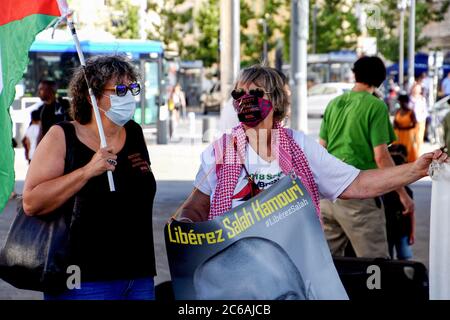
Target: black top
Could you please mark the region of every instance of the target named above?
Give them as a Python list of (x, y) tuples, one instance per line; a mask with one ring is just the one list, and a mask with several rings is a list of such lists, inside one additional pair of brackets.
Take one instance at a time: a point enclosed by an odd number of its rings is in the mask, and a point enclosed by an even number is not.
[[(81, 268), (81, 281), (91, 281), (131, 279), (156, 275), (155, 261), (153, 244), (152, 215), (153, 202), (156, 191), (156, 182), (150, 166), (150, 160), (141, 127), (133, 121), (129, 121), (125, 126), (126, 132), (126, 140), (123, 148), (117, 155), (117, 165), (113, 174), (116, 191), (110, 192), (106, 173), (90, 179), (82, 189), (75, 195), (74, 215), (71, 226), (71, 263)], [(74, 170), (84, 166), (91, 160), (95, 152), (84, 144), (77, 138), (74, 126), (69, 122), (63, 122), (59, 124), (63, 129), (66, 135), (73, 135), (73, 162)]]
[(71, 120), (68, 112), (70, 106), (68, 101), (63, 99), (59, 99), (50, 104), (44, 104), (40, 107), (41, 129), (41, 137), (43, 137), (53, 125), (63, 121), (67, 121)]

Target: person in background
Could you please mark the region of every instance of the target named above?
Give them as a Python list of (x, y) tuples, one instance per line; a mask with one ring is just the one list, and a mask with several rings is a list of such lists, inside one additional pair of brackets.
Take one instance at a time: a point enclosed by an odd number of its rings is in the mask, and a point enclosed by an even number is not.
[(38, 142), (42, 139), (49, 130), (51, 126), (59, 122), (72, 120), (69, 114), (69, 103), (67, 100), (60, 98), (57, 99), (56, 94), (56, 83), (51, 80), (40, 80), (38, 87), (38, 97), (42, 100), (43, 104), (39, 109), (40, 110), (41, 128), (40, 137)]
[[(352, 90), (341, 95), (334, 99), (328, 104), (323, 119), (320, 132), (320, 142), (328, 151), (332, 155), (346, 163), (364, 171), (380, 168), (380, 171), (396, 169), (388, 150), (388, 145), (395, 141), (395, 135), (390, 120), (387, 106), (382, 100), (374, 96), (375, 90), (382, 84), (386, 77), (386, 69), (382, 60), (374, 56), (368, 56), (358, 59), (355, 63), (353, 69), (356, 83)], [(325, 234), (332, 254), (336, 256), (343, 256), (349, 241), (358, 257), (389, 257), (386, 229), (385, 214), (382, 202), (379, 196), (361, 198), (351, 197), (341, 197), (334, 202), (327, 199), (320, 200), (321, 210), (323, 218)], [(410, 213), (414, 211), (414, 203), (403, 187), (398, 184), (396, 190), (405, 209), (405, 213)], [(385, 190), (383, 194), (389, 191)]]
[(416, 131), (416, 138), (417, 150), (420, 155), (422, 145), (423, 145), (425, 133), (426, 125), (426, 121), (429, 114), (427, 106), (427, 102), (425, 98), (422, 94), (422, 89), (421, 84), (415, 83), (411, 89), (410, 100), (411, 108), (414, 112), (417, 121), (418, 127)]
[(33, 156), (38, 143), (38, 141), (40, 134), (40, 114), (39, 110), (34, 110), (31, 114), (31, 122), (29, 126), (26, 131), (24, 138), (22, 139), (22, 143), (24, 147), (25, 151), (25, 156), (26, 160), (30, 163)]
[[(404, 214), (403, 211), (404, 209), (399, 199), (398, 193), (394, 192), (391, 192), (382, 196), (385, 209), (387, 235), (390, 257), (402, 260), (408, 260), (414, 257), (410, 246), (414, 244), (415, 222), (414, 213)], [(407, 155), (407, 150), (405, 146), (400, 144), (394, 144), (389, 147), (389, 151), (396, 165), (400, 165), (406, 163)], [(405, 186), (406, 191), (411, 198), (413, 198), (413, 191), (407, 186)]]
[(407, 162), (414, 162), (418, 157), (418, 151), (417, 134), (418, 126), (414, 111), (410, 107), (410, 101), (408, 96), (405, 92), (401, 92), (398, 98), (398, 101), (400, 105), (400, 109), (396, 111), (394, 119), (394, 129), (397, 136), (396, 144), (401, 144), (406, 148), (407, 158)]
[(390, 114), (394, 114), (396, 110), (395, 109), (396, 102), (397, 98), (397, 95), (400, 89), (398, 85), (395, 83), (393, 78), (391, 76), (388, 81), (388, 94), (386, 95), (385, 102), (387, 105), (389, 109), (388, 109)]
[(428, 102), (428, 100), (430, 92), (430, 88), (432, 80), (427, 74), (426, 72), (422, 72), (420, 76), (418, 77), (417, 78), (416, 82), (421, 86), (422, 90), (422, 94)]
[(171, 99), (173, 100), (175, 111), (176, 109), (179, 114), (181, 112), (182, 119), (184, 120), (187, 118), (186, 103), (186, 97), (179, 83), (177, 83), (174, 88)]

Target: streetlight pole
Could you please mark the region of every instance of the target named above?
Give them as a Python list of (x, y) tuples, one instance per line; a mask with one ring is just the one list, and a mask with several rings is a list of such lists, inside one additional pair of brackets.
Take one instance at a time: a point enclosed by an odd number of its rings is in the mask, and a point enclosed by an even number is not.
[(415, 18), (416, 4), (415, 6), (416, 1), (414, 0), (410, 0), (410, 6), (409, 29), (409, 33), (408, 68), (408, 90), (411, 88), (414, 83), (415, 79)]
[(290, 83), (292, 91), (291, 99), (292, 113), (292, 118), (291, 125), (294, 130), (301, 130), (306, 134), (308, 129), (307, 124), (307, 88), (306, 84), (307, 76), (307, 46), (309, 22), (308, 12), (309, 6), (309, 0), (291, 0), (291, 34), (290, 38), (291, 44), (291, 66)]
[(220, 15), (220, 80), (221, 86), (222, 104), (227, 100), (232, 89), (233, 84), (238, 74), (240, 67), (240, 4), (239, 0), (221, 0), (220, 5), (221, 10)]
[(268, 55), (267, 38), (267, 22), (265, 18), (263, 20), (262, 18), (263, 28), (264, 39), (263, 50), (263, 62), (266, 63), (267, 63)]
[(318, 8), (317, 3), (315, 3), (313, 9), (313, 52), (315, 55), (317, 48), (317, 18)]
[(263, 52), (262, 59), (264, 63), (267, 63), (268, 61), (268, 26), (267, 21), (269, 17), (269, 13), (265, 13), (262, 18), (261, 18), (257, 21), (262, 25), (263, 31)]
[(398, 7), (400, 11), (400, 15), (399, 36), (399, 85), (403, 90), (404, 84), (404, 19), (406, 7), (406, 0), (399, 0)]

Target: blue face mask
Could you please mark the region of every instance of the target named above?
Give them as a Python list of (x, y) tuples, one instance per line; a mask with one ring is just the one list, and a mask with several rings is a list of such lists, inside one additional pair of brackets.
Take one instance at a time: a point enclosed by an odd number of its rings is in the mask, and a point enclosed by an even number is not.
[(114, 95), (110, 95), (109, 97), (111, 101), (111, 106), (109, 110), (104, 112), (106, 117), (114, 123), (119, 126), (124, 126), (127, 122), (133, 118), (135, 112), (136, 106), (136, 102), (134, 96), (128, 91), (126, 95), (121, 97)]

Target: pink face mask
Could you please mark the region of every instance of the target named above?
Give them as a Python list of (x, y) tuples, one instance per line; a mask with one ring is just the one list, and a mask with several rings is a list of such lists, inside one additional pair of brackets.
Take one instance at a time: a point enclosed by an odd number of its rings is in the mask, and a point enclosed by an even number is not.
[(271, 101), (248, 94), (246, 94), (238, 99), (233, 101), (233, 105), (238, 114), (239, 121), (247, 126), (251, 127), (255, 127), (265, 119), (269, 114), (273, 108)]

